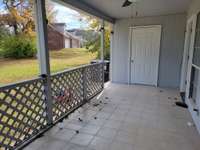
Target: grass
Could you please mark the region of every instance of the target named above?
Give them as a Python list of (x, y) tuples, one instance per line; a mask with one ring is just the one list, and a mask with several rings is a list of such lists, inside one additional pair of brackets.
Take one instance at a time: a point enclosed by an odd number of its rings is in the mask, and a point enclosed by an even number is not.
[[(39, 67), (37, 59), (22, 59), (18, 60), (10, 59), (6, 59), (0, 58), (0, 86), (6, 84), (22, 80), (33, 78), (34, 76), (38, 76), (39, 72)], [(83, 49), (64, 49), (60, 51), (51, 51), (50, 54), (50, 59), (51, 71), (52, 73), (66, 69), (85, 64), (89, 63), (91, 60), (96, 58), (96, 54), (89, 53), (87, 50)], [(25, 135), (26, 134), (32, 134), (33, 130), (29, 127), (24, 125), (20, 125), (18, 121), (14, 121), (14, 119), (10, 118), (6, 115), (1, 116), (0, 122), (2, 122), (5, 124), (0, 125), (0, 131), (4, 132), (4, 134), (9, 134), (11, 138), (12, 137), (19, 138), (24, 141)], [(18, 103), (18, 99), (19, 100), (25, 101), (24, 100), (19, 98), (15, 100), (13, 100), (10, 96), (5, 99), (9, 104), (9, 101), (11, 105), (25, 114), (27, 114), (25, 118), (21, 112), (19, 116), (17, 112), (13, 112), (13, 108), (12, 108), (6, 104), (2, 104), (0, 107), (0, 110), (6, 114), (12, 115), (12, 117), (16, 118), (17, 116), (18, 120), (21, 120), (25, 121), (29, 124), (32, 124), (33, 117), (32, 112), (32, 110), (25, 107), (22, 110), (22, 104)], [(9, 145), (14, 146), (17, 142), (8, 137), (9, 138), (4, 139), (5, 137), (6, 136), (2, 135), (0, 137), (0, 142), (4, 142), (5, 145)], [(38, 113), (41, 113), (39, 107), (37, 107), (33, 110)], [(4, 93), (0, 93), (0, 100), (1, 98), (2, 100), (5, 95)], [(8, 125), (13, 126), (13, 127), (12, 131)], [(12, 90), (10, 93), (11, 95), (15, 95), (15, 93), (12, 94)], [(29, 107), (35, 107), (35, 105), (34, 104)], [(5, 148), (0, 147), (0, 150)], [(36, 128), (40, 128), (40, 127), (36, 126), (35, 127)], [(20, 129), (18, 130), (14, 131), (16, 130), (14, 129)], [(39, 124), (35, 124), (35, 125), (39, 125), (40, 126)], [(34, 127), (34, 124), (32, 126)]]
[[(0, 62), (0, 86), (10, 83), (11, 83), (23, 80), (30, 79), (39, 75), (39, 67), (38, 60), (36, 59), (21, 59), (17, 60), (9, 59), (2, 59), (1, 57)], [(83, 49), (62, 49), (64, 50), (56, 51), (51, 51), (50, 54), (50, 58), (51, 72), (53, 73), (81, 65), (86, 64), (88, 64), (91, 60), (96, 58), (96, 54), (89, 53), (87, 50)]]

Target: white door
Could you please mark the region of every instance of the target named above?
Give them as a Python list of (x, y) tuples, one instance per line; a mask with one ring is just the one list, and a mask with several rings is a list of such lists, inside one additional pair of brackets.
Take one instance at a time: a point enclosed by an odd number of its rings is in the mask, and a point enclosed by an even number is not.
[(70, 39), (66, 38), (65, 39), (65, 48), (70, 48)]
[(147, 27), (138, 27), (132, 28), (131, 49), (131, 83), (135, 84), (139, 84), (152, 85), (157, 86), (158, 75), (159, 59), (160, 44), (161, 32), (161, 26), (151, 26)]

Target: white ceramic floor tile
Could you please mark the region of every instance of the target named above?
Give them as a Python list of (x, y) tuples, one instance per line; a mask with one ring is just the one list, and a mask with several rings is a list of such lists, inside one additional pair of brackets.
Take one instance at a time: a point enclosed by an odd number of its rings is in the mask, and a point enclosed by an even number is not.
[(91, 141), (94, 137), (94, 136), (88, 134), (82, 133), (78, 133), (80, 134), (75, 135), (71, 140), (70, 142), (74, 144), (77, 144), (83, 146), (88, 146)]
[[(188, 127), (187, 122), (193, 120), (187, 110), (175, 106), (174, 102), (180, 99), (178, 91), (169, 89), (165, 89), (147, 86), (133, 85), (110, 84), (104, 91), (102, 96), (98, 99), (94, 98), (91, 103), (87, 104), (80, 108), (68, 117), (68, 119), (63, 122), (64, 128), (60, 131), (58, 125), (47, 132), (44, 137), (37, 140), (24, 149), (27, 150), (89, 150), (164, 150), (199, 150), (200, 144), (199, 145), (200, 137), (195, 127)], [(92, 106), (96, 103), (100, 104), (97, 106)]]

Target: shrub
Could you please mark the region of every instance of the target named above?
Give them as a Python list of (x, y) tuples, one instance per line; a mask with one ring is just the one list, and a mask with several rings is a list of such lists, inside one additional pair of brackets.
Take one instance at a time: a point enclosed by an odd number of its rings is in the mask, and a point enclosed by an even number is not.
[(34, 43), (31, 39), (19, 36), (9, 36), (4, 39), (2, 43), (2, 53), (1, 55), (6, 58), (17, 58), (15, 59), (23, 58), (27, 58), (34, 57), (36, 55), (37, 51), (36, 47)]

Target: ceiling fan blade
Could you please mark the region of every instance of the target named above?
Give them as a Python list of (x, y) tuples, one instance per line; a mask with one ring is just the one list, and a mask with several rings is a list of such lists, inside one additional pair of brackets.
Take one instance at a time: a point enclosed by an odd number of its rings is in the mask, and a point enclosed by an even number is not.
[(123, 3), (122, 7), (127, 7), (131, 5), (133, 3), (128, 0), (127, 0)]

